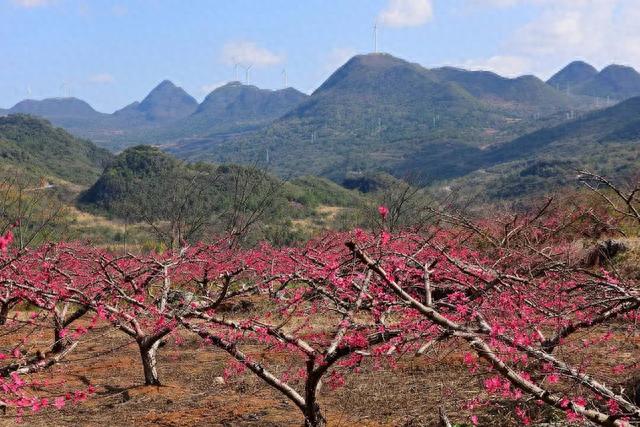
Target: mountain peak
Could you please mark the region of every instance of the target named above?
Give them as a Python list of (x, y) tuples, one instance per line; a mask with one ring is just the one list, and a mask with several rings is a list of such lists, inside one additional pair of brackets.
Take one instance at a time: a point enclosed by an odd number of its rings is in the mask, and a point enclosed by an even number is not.
[(154, 90), (159, 89), (169, 88), (172, 89), (179, 88), (170, 80), (166, 79), (164, 80), (163, 80), (158, 84)]
[(383, 69), (396, 66), (407, 66), (416, 65), (387, 53), (370, 53), (368, 54), (364, 54), (356, 55), (349, 59), (341, 68), (350, 68), (361, 67), (375, 69)]
[(20, 101), (8, 111), (12, 113), (22, 113), (45, 117), (63, 117), (67, 116), (80, 117), (89, 117), (96, 116), (100, 114), (86, 102), (74, 97), (58, 97), (54, 98), (47, 98), (40, 100), (31, 100), (31, 99)]
[(355, 88), (361, 84), (376, 85), (375, 80), (385, 77), (397, 80), (406, 78), (408, 74), (416, 74), (423, 73), (427, 70), (417, 64), (414, 64), (386, 53), (371, 53), (354, 56), (332, 74), (314, 93), (320, 93), (329, 90), (342, 88), (343, 89)]
[(140, 103), (133, 103), (116, 112), (119, 116), (128, 115), (142, 116), (148, 121), (176, 120), (186, 117), (191, 114), (197, 109), (198, 105), (197, 101), (183, 89), (177, 86), (169, 80), (164, 80), (155, 87), (148, 94)]
[(584, 61), (577, 60), (572, 62), (559, 71), (546, 82), (557, 89), (563, 89), (581, 84), (595, 77), (598, 73), (597, 69)]
[(292, 88), (277, 90), (262, 89), (252, 85), (246, 85), (236, 81), (232, 81), (215, 89), (207, 95), (196, 111), (196, 115), (203, 115), (211, 117), (225, 117), (229, 120), (239, 120), (244, 112), (249, 119), (267, 117), (276, 118), (290, 110), (304, 100), (308, 96)]
[(604, 76), (609, 75), (622, 76), (620, 77), (627, 76), (640, 76), (640, 74), (632, 67), (623, 65), (615, 64), (611, 64), (603, 69), (600, 74)]
[(614, 64), (606, 67), (599, 73), (583, 85), (580, 92), (585, 95), (600, 97), (609, 97), (620, 100), (640, 95), (640, 74), (632, 67)]

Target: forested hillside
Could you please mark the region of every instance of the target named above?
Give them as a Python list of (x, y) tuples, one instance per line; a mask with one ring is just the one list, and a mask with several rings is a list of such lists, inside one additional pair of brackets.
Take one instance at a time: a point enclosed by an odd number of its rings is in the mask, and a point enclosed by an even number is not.
[(13, 169), (28, 172), (34, 175), (62, 179), (73, 183), (86, 184), (93, 182), (105, 166), (112, 159), (112, 155), (104, 149), (97, 147), (89, 141), (76, 138), (61, 128), (53, 127), (48, 121), (20, 114), (0, 117), (0, 161), (5, 168)]

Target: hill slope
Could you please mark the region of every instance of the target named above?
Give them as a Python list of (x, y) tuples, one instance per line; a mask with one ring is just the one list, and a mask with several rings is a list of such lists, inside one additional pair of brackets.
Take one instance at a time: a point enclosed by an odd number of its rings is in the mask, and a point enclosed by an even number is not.
[(179, 141), (167, 147), (174, 154), (191, 160), (207, 160), (238, 163), (251, 163), (268, 160), (274, 171), (284, 176), (308, 174), (323, 175), (340, 182), (347, 176), (369, 170), (382, 170), (398, 175), (408, 171), (399, 169), (422, 148), (430, 144), (446, 147), (452, 145), (481, 146), (498, 141), (505, 141), (514, 138), (514, 125), (533, 112), (554, 111), (567, 107), (570, 102), (564, 95), (534, 77), (506, 79), (491, 73), (471, 72), (449, 68), (430, 70), (387, 54), (370, 54), (355, 56), (332, 74), (308, 99), (263, 130), (239, 135), (223, 135)]
[(180, 209), (188, 208), (181, 214), (188, 216), (195, 215), (204, 225), (197, 233), (211, 233), (228, 226), (230, 221), (243, 221), (243, 217), (250, 218), (260, 211), (259, 221), (261, 226), (254, 237), (269, 238), (275, 241), (299, 238), (301, 234), (312, 232), (307, 225), (306, 230), (300, 230), (292, 221), (307, 224), (310, 220), (317, 227), (339, 219), (326, 214), (329, 207), (329, 212), (354, 211), (364, 202), (364, 197), (358, 192), (345, 189), (328, 180), (314, 177), (305, 177), (287, 182), (255, 168), (232, 165), (187, 164), (151, 146), (136, 146), (125, 150), (117, 156), (100, 177), (79, 199), (80, 207), (134, 220), (150, 219), (162, 221), (173, 217), (176, 202)]
[(492, 72), (482, 71), (471, 71), (450, 67), (444, 67), (429, 70), (430, 73), (442, 82), (454, 82), (462, 87), (475, 97), (497, 107), (501, 106), (509, 111), (517, 113), (529, 112), (548, 114), (568, 107), (573, 104), (571, 99), (536, 77), (531, 75), (514, 78), (505, 78)]
[(540, 192), (548, 192), (555, 187), (575, 184), (576, 170), (585, 168), (619, 179), (630, 178), (637, 174), (637, 166), (640, 159), (640, 96), (622, 102), (612, 107), (587, 114), (575, 120), (528, 134), (507, 143), (486, 150), (466, 151), (459, 158), (462, 163), (458, 176), (465, 176), (456, 182), (463, 187), (472, 188), (490, 198), (504, 198), (519, 197)]
[(598, 70), (588, 63), (581, 61), (574, 61), (569, 64), (552, 76), (547, 82), (550, 85), (560, 90), (570, 89), (579, 85), (580, 85), (593, 78), (598, 75)]
[(609, 98), (614, 101), (619, 101), (640, 95), (640, 73), (631, 67), (613, 64), (606, 67), (599, 72), (592, 66), (581, 61), (574, 61), (558, 72), (547, 81), (549, 85), (574, 95), (605, 99)]
[(194, 112), (198, 107), (198, 102), (190, 95), (181, 88), (176, 86), (170, 80), (164, 80), (159, 84), (140, 102), (135, 102), (114, 113), (115, 117), (125, 120), (138, 120), (142, 119), (151, 122), (156, 122), (161, 123), (180, 119), (188, 116)]
[(4, 117), (0, 117), (0, 163), (6, 168), (14, 168), (40, 175), (59, 178), (78, 184), (90, 184), (101, 173), (104, 166), (111, 160), (112, 156), (105, 150), (97, 147), (88, 141), (79, 139), (74, 137), (62, 129), (53, 127), (48, 121), (25, 115), (11, 115)]
[(278, 90), (261, 89), (250, 85), (244, 85), (238, 82), (231, 82), (214, 90), (208, 94), (193, 114), (174, 124), (160, 129), (156, 134), (156, 139), (160, 141), (171, 141), (182, 138), (204, 137), (222, 133), (239, 132), (263, 126), (282, 116), (305, 100), (308, 96), (293, 88)]
[(603, 69), (603, 70), (591, 79), (582, 84), (578, 89), (578, 93), (585, 95), (596, 97), (609, 97), (620, 100), (627, 99), (631, 97), (640, 95), (640, 74), (634, 68), (617, 65), (611, 65)]

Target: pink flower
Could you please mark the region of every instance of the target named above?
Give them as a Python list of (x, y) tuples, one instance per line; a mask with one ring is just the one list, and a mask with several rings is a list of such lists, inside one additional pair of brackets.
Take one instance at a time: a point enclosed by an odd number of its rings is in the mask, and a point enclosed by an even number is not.
[(478, 424), (478, 417), (476, 415), (472, 415), (471, 417), (471, 421), (474, 426), (477, 426)]
[(383, 220), (388, 216), (389, 211), (387, 207), (383, 205), (381, 205), (378, 207), (378, 211)]
[(389, 241), (391, 236), (390, 235), (389, 233), (385, 231), (386, 232), (382, 232), (381, 237), (381, 243), (382, 245), (386, 245)]
[(493, 393), (497, 392), (500, 388), (501, 384), (500, 378), (498, 376), (494, 376), (494, 377), (487, 379), (484, 381), (484, 385), (486, 389), (489, 393)]
[(60, 396), (55, 398), (54, 403), (55, 408), (60, 409), (62, 409), (65, 405), (65, 398), (64, 396)]
[(558, 382), (559, 380), (559, 376), (556, 374), (550, 374), (552, 375), (548, 375), (547, 378), (546, 378), (549, 383), (554, 384)]
[(13, 241), (14, 236), (11, 230), (8, 230), (4, 236), (0, 236), (0, 251), (6, 253), (8, 249), (8, 247)]

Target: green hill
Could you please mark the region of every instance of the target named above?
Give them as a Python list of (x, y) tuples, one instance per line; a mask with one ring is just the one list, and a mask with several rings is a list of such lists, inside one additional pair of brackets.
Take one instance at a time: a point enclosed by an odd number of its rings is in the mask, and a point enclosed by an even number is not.
[(309, 97), (293, 88), (278, 90), (261, 89), (250, 85), (244, 85), (238, 82), (231, 82), (214, 90), (206, 96), (203, 101), (192, 114), (176, 123), (161, 128), (152, 134), (155, 141), (173, 141), (183, 138), (209, 137), (220, 134), (237, 133), (262, 127), (285, 114)]
[(198, 107), (198, 102), (190, 95), (181, 88), (176, 86), (170, 80), (164, 80), (159, 84), (140, 102), (135, 102), (112, 114), (116, 118), (125, 121), (145, 120), (143, 121), (162, 123), (180, 119), (188, 116), (194, 112)]
[(169, 221), (179, 209), (185, 209), (185, 214), (197, 217), (202, 223), (199, 236), (229, 227), (230, 222), (247, 220), (257, 211), (262, 211), (252, 238), (268, 238), (273, 241), (283, 241), (299, 238), (301, 234), (310, 233), (313, 227), (295, 227), (295, 222), (316, 223), (316, 227), (328, 227), (337, 218), (326, 218), (326, 208), (350, 213), (362, 205), (364, 198), (360, 193), (343, 188), (323, 178), (303, 177), (287, 182), (255, 168), (231, 165), (193, 164), (185, 163), (153, 147), (147, 146), (136, 146), (125, 150), (115, 158), (96, 182), (80, 196), (78, 201), (81, 208), (135, 221)]
[(586, 168), (619, 179), (631, 178), (637, 174), (637, 165), (640, 158), (640, 96), (622, 102), (612, 107), (587, 114), (575, 120), (528, 134), (487, 150), (466, 151), (459, 158), (464, 165), (462, 172), (457, 175), (459, 179), (452, 185), (485, 194), (489, 198), (513, 198), (549, 191), (554, 188), (575, 184), (576, 169)]
[(552, 76), (547, 82), (551, 86), (560, 90), (570, 90), (592, 79), (597, 76), (598, 70), (588, 63), (581, 61), (574, 61), (569, 64)]
[(548, 114), (560, 110), (566, 110), (576, 103), (563, 93), (534, 76), (523, 76), (515, 78), (506, 78), (491, 72), (483, 71), (471, 71), (450, 67), (444, 67), (429, 70), (430, 73), (442, 82), (454, 82), (462, 87), (475, 97), (483, 101), (511, 112)]
[(520, 123), (535, 114), (549, 113), (569, 108), (571, 99), (535, 78), (505, 79), (492, 73), (470, 72), (449, 68), (430, 70), (387, 54), (369, 54), (354, 57), (332, 74), (309, 98), (264, 129), (240, 134), (225, 134), (174, 142), (165, 147), (171, 152), (185, 159), (232, 163), (269, 162), (269, 167), (281, 176), (296, 176), (310, 173), (328, 177), (340, 183), (347, 176), (368, 171), (384, 171), (399, 176), (408, 173), (428, 171), (432, 165), (412, 163), (417, 152), (433, 147), (445, 156), (449, 146), (464, 149), (510, 140), (518, 134)]
[(550, 78), (547, 83), (555, 88), (568, 92), (573, 95), (604, 99), (608, 98), (613, 101), (619, 101), (640, 95), (640, 74), (634, 68), (615, 64), (607, 66), (599, 72), (592, 66), (581, 61), (576, 61), (571, 63)]
[(595, 97), (610, 97), (614, 99), (621, 100), (640, 95), (640, 73), (631, 67), (616, 65), (610, 65), (604, 69), (590, 80), (582, 84), (578, 89), (578, 93)]
[(111, 154), (105, 150), (97, 147), (88, 141), (79, 139), (71, 135), (63, 129), (53, 127), (48, 121), (21, 114), (0, 117), (0, 163), (6, 168), (15, 168), (38, 175), (59, 178), (76, 184), (88, 184), (94, 181), (99, 175), (104, 167), (112, 158)]

